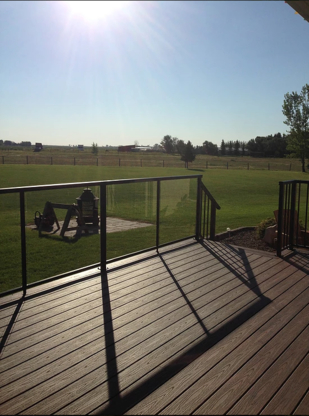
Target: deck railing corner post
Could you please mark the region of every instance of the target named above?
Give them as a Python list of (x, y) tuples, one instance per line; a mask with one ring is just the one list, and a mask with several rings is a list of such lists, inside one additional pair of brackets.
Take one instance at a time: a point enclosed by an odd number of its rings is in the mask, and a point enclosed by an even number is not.
[(277, 234), (277, 256), (281, 258), (282, 242), (282, 230), (283, 226), (282, 221), (283, 210), (284, 196), (284, 186), (285, 186), (283, 182), (279, 182), (279, 198), (278, 215)]
[(202, 185), (201, 187), (202, 182), (202, 178), (198, 176), (197, 181), (197, 194), (196, 213), (196, 237), (195, 237), (198, 242), (201, 238), (201, 219), (202, 201), (202, 196), (201, 198), (202, 190)]
[(106, 214), (107, 210), (106, 205), (106, 190), (107, 186), (104, 182), (99, 185), (100, 187), (100, 245), (101, 267), (101, 276), (105, 276), (106, 274), (107, 253), (106, 222)]

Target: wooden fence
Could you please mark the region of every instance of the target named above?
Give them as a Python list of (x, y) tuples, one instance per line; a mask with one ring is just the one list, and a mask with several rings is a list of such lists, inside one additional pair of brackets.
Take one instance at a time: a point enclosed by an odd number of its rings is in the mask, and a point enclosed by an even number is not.
[[(134, 167), (171, 167), (186, 168), (186, 163), (171, 157), (163, 158), (158, 158), (144, 157), (138, 158), (134, 157), (118, 157), (117, 155), (101, 156), (65, 156), (25, 155), (0, 155), (0, 164), (23, 164), (52, 165), (103, 166)], [(296, 159), (292, 161), (284, 159), (280, 162), (274, 161), (265, 162), (265, 160), (253, 159), (249, 161), (240, 159), (233, 159), (224, 161), (212, 159), (210, 160), (197, 159), (193, 162), (188, 164), (188, 169), (236, 169), (251, 170), (294, 171), (301, 171), (301, 163)]]

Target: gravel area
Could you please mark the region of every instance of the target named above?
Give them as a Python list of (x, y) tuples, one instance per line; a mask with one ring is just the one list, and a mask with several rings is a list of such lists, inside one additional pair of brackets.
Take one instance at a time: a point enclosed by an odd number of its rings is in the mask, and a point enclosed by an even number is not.
[(275, 248), (269, 246), (269, 245), (259, 238), (255, 230), (242, 230), (244, 231), (240, 231), (236, 234), (231, 236), (220, 240), (223, 243), (235, 245), (242, 247), (252, 248), (253, 249), (266, 251), (275, 253)]

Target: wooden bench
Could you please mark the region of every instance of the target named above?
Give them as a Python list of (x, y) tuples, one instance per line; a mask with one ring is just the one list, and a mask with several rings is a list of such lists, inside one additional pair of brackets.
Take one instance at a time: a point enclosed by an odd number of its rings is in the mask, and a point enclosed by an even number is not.
[[(52, 216), (57, 225), (59, 231), (60, 227), (54, 209), (54, 208), (63, 209), (67, 209), (67, 211), (65, 219), (61, 229), (60, 236), (64, 237), (65, 232), (69, 230), (79, 230), (77, 229), (84, 230), (87, 234), (89, 231), (87, 225), (86, 225), (82, 216), (78, 208), (77, 204), (66, 204), (54, 203), (47, 201), (45, 205), (42, 217), (44, 219), (47, 215)], [(73, 215), (76, 215), (79, 225), (75, 227), (68, 227), (70, 220)], [(41, 221), (39, 227), (39, 235), (41, 235), (42, 228), (43, 224), (43, 221)]]

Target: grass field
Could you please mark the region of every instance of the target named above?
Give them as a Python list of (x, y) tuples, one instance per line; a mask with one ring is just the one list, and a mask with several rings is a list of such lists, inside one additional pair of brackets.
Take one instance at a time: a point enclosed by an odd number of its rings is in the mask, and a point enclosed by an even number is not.
[[(32, 165), (0, 165), (0, 188), (42, 184), (130, 178), (202, 174), (204, 183), (222, 208), (217, 213), (217, 223), (216, 232), (220, 232), (242, 226), (255, 226), (263, 219), (273, 216), (273, 212), (278, 206), (279, 181), (291, 179), (307, 179), (307, 174), (287, 171), (205, 169), (121, 167)], [(99, 234), (76, 239), (45, 235), (40, 239), (36, 231), (27, 229), (27, 260), (29, 281), (35, 281), (100, 261), (100, 247)], [(192, 198), (197, 180), (184, 180), (162, 183), (161, 223), (160, 238), (161, 243), (194, 234), (195, 202)], [(21, 281), (19, 208), (18, 195), (0, 195), (1, 222), (0, 227), (0, 291), (19, 286)], [(145, 220), (154, 223), (155, 213), (156, 184), (143, 183), (117, 186), (108, 190), (108, 215), (131, 219)], [(155, 245), (155, 226), (117, 233), (108, 234), (107, 249), (108, 259)], [(26, 222), (33, 223), (35, 210), (43, 211), (46, 200), (65, 203), (73, 203), (82, 192), (83, 188), (65, 190), (34, 192), (26, 194)], [(66, 212), (61, 209), (57, 214), (58, 219), (62, 219)], [(99, 190), (94, 188), (93, 193), (99, 197)]]

